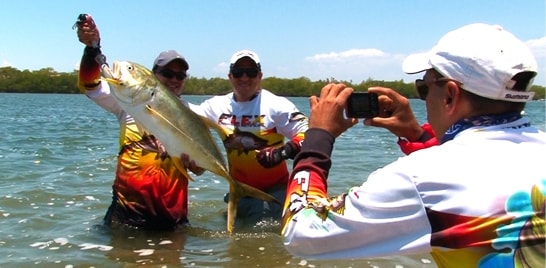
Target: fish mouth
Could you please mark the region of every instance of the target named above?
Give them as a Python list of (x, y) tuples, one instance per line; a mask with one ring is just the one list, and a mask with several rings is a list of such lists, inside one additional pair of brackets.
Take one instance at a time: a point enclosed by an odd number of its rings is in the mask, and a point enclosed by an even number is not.
[(122, 81), (118, 78), (110, 78), (106, 77), (104, 79), (109, 83), (115, 84), (117, 85), (121, 85), (119, 86), (123, 85)]
[(114, 64), (113, 70), (112, 68), (111, 70), (107, 64), (103, 64), (101, 67), (101, 73), (104, 78), (114, 78), (114, 74), (116, 70), (116, 65)]
[(118, 73), (119, 66), (114, 62), (113, 64), (113, 68), (111, 70), (109, 66), (105, 64), (102, 66), (101, 67), (101, 71), (102, 75), (108, 83), (110, 83), (118, 85), (122, 85), (121, 78), (120, 76), (116, 77), (115, 76), (116, 73)]

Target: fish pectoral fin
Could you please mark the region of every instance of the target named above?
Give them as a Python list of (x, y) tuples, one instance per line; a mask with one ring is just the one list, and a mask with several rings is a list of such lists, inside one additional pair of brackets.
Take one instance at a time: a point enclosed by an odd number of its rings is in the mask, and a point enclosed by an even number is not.
[(180, 158), (175, 158), (171, 157), (173, 165), (187, 178), (191, 181), (195, 181), (194, 180), (188, 173), (186, 168), (183, 164)]
[(152, 106), (148, 104), (144, 106), (147, 110), (147, 111), (156, 116), (160, 118), (167, 123), (175, 128), (177, 127), (173, 125), (172, 122), (161, 113), (157, 110), (152, 107)]
[(179, 128), (177, 125), (167, 118), (160, 112), (151, 106), (151, 105), (148, 104), (144, 106), (146, 108), (148, 112), (160, 119), (174, 129), (180, 134), (192, 140), (193, 140), (188, 134), (188, 133)]
[(145, 107), (150, 113), (160, 116), (161, 118), (165, 118), (163, 116), (148, 104), (149, 105), (145, 105)]

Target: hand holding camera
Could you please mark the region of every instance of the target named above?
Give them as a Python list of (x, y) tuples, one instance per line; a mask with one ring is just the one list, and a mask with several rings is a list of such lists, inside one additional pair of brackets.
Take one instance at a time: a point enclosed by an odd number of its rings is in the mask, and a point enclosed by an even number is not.
[(383, 87), (370, 87), (368, 92), (380, 95), (381, 108), (378, 117), (368, 118), (364, 121), (364, 125), (380, 127), (387, 129), (396, 136), (405, 138), (411, 141), (417, 140), (424, 133), (412, 110), (408, 99), (392, 89)]
[(309, 100), (310, 106), (309, 128), (318, 128), (328, 132), (335, 137), (339, 136), (343, 132), (357, 123), (358, 123), (358, 119), (354, 118), (346, 118), (344, 115), (344, 111), (347, 104), (347, 100), (353, 91), (353, 89), (342, 84), (335, 84), (331, 83), (324, 86), (321, 91), (320, 97), (315, 96), (311, 96)]
[(349, 118), (370, 118), (375, 117), (379, 115), (379, 105), (378, 96), (376, 93), (362, 92), (353, 92), (349, 97), (347, 101), (346, 110), (346, 116)]

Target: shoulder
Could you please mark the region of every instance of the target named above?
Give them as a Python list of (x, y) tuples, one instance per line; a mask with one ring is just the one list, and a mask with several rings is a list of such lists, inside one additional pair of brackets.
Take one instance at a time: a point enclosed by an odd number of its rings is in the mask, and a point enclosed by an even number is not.
[(198, 105), (196, 105), (187, 101), (183, 100), (182, 100), (185, 106), (187, 106), (191, 110), (196, 113), (200, 115), (203, 115), (204, 113), (202, 107)]
[(273, 93), (266, 89), (262, 89), (260, 95), (261, 93), (261, 98), (265, 100), (270, 101), (276, 105), (286, 106), (287, 105), (291, 106), (295, 106), (292, 101), (291, 101), (286, 97), (277, 95)]
[(271, 98), (284, 99), (286, 98), (278, 95), (277, 95), (266, 89), (264, 89), (262, 88), (260, 92), (261, 96), (264, 97)]
[(229, 93), (224, 95), (219, 95), (211, 97), (205, 100), (201, 103), (201, 106), (209, 106), (221, 103), (230, 102), (233, 98), (233, 93)]

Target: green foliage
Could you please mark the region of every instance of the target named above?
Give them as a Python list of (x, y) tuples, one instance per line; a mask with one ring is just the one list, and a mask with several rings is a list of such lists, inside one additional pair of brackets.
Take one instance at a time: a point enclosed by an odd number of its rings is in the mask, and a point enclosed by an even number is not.
[[(45, 68), (35, 71), (25, 70), (21, 71), (11, 67), (2, 67), (0, 70), (0, 92), (39, 93), (80, 93), (76, 85), (78, 72), (67, 73), (57, 72), (51, 68)], [(367, 88), (374, 86), (389, 87), (409, 98), (418, 98), (413, 83), (406, 83), (402, 80), (392, 81), (374, 80), (370, 78), (355, 85), (352, 81), (338, 81), (333, 78), (328, 78), (324, 80), (312, 81), (308, 78), (304, 77), (289, 79), (273, 77), (267, 77), (262, 80), (262, 87), (282, 96), (304, 96), (319, 95), (323, 86), (331, 82), (340, 82), (352, 87), (357, 91), (367, 91)], [(233, 90), (230, 83), (227, 78), (205, 78), (189, 77), (185, 84), (184, 94), (189, 95), (217, 95), (229, 93)], [(535, 85), (530, 89), (536, 93), (534, 99), (545, 99), (546, 88), (544, 87)]]
[(2, 67), (0, 70), (0, 92), (36, 93), (78, 93), (78, 90), (76, 86), (77, 80), (77, 72), (67, 73), (56, 72), (51, 68), (45, 68), (35, 71), (31, 71), (27, 70), (21, 71), (11, 67)]
[(535, 95), (533, 99), (536, 100), (538, 99), (543, 100), (545, 99), (546, 91), (546, 87), (538, 86), (537, 85), (533, 85), (530, 90), (535, 92)]

